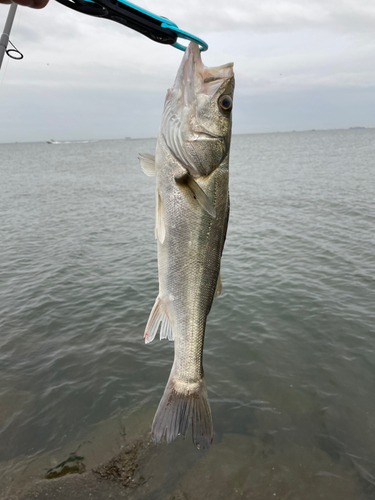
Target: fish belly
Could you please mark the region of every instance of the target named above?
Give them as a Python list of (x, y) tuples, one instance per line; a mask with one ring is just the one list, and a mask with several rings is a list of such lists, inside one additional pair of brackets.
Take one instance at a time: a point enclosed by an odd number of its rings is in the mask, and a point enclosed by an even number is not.
[(165, 228), (165, 237), (163, 242), (158, 242), (159, 295), (157, 301), (164, 314), (172, 332), (175, 348), (174, 362), (168, 382), (154, 419), (152, 432), (155, 442), (165, 440), (169, 442), (179, 434), (185, 435), (190, 421), (192, 422), (193, 441), (198, 447), (207, 448), (212, 442), (212, 421), (202, 363), (204, 336), (207, 316), (211, 308), (220, 270), (220, 262), (226, 231), (229, 207), (228, 188), (228, 162), (224, 161), (216, 170), (208, 176), (197, 180), (200, 186), (210, 199), (216, 210), (215, 218), (202, 209), (188, 190), (181, 189), (173, 180), (170, 167), (164, 170), (169, 173), (164, 179), (162, 170), (157, 181), (157, 194), (160, 198)]

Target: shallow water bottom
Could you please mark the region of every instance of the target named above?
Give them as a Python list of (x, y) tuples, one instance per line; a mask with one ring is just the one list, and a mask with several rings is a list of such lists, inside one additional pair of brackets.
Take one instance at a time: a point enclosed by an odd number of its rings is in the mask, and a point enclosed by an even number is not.
[[(277, 439), (272, 431), (267, 433), (260, 429), (252, 434), (228, 433), (217, 437), (209, 450), (196, 450), (189, 438), (177, 440), (169, 445), (154, 445), (150, 438), (150, 427), (156, 407), (136, 408), (126, 416), (122, 414), (102, 422), (88, 430), (84, 440), (72, 443), (52, 452), (32, 457), (19, 457), (9, 462), (0, 464), (2, 500), (26, 500), (33, 498), (106, 500), (110, 498), (124, 498), (136, 500), (192, 500), (248, 498), (254, 500), (313, 500), (317, 499), (336, 500), (358, 500), (371, 498), (368, 484), (346, 455), (332, 456), (321, 448), (302, 446), (290, 440), (283, 442)], [(271, 421), (263, 419), (265, 429)], [(265, 412), (259, 411), (259, 417), (263, 417)]]

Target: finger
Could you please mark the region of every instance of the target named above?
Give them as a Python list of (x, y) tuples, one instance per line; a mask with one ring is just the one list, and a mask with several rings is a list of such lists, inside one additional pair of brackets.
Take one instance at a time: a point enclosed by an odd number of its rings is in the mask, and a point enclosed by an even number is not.
[[(15, 3), (16, 3), (21, 6), (31, 7), (32, 8), (39, 9), (44, 8), (47, 4), (49, 0), (15, 0), (14, 4)], [(1, 5), (2, 4), (11, 4), (13, 0), (0, 0)]]

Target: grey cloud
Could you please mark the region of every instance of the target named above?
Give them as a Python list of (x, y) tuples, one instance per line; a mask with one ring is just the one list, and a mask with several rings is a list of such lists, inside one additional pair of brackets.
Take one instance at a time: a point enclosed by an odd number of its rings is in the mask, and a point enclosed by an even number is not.
[[(214, 66), (234, 60), (236, 77), (236, 102), (234, 131), (272, 130), (283, 128), (323, 128), (344, 126), (359, 123), (359, 112), (363, 117), (363, 123), (369, 126), (374, 103), (375, 57), (375, 42), (369, 29), (374, 19), (374, 6), (368, 1), (268, 0), (261, 2), (237, 0), (208, 2), (159, 0), (157, 11), (154, 1), (144, 0), (142, 6), (170, 18), (182, 28), (206, 39), (211, 47), (203, 56), (205, 65)], [(118, 24), (73, 12), (51, 0), (49, 6), (41, 11), (20, 8), (11, 38), (26, 56), (21, 62), (10, 61), (0, 76), (3, 80), (0, 99), (1, 130), (0, 141), (89, 138), (156, 135), (166, 91), (172, 84), (182, 56), (182, 52), (152, 42), (146, 38)], [(303, 119), (297, 112), (304, 102)], [(368, 104), (355, 107), (355, 99)], [(317, 109), (316, 102), (326, 103)], [(287, 113), (288, 106), (296, 111)]]
[[(373, 2), (368, 0), (266, 0), (260, 2), (256, 0), (237, 0), (229, 2), (225, 0), (218, 0), (210, 2), (202, 2), (198, 0), (191, 0), (187, 3), (177, 2), (173, 0), (161, 0), (158, 4), (158, 10), (166, 12), (170, 12), (174, 20), (183, 20), (185, 25), (195, 29), (207, 31), (221, 31), (231, 29), (250, 29), (256, 31), (291, 31), (307, 28), (314, 28), (341, 29), (359, 31), (362, 23), (368, 26), (374, 26), (375, 20), (375, 11)], [(145, 8), (154, 9), (156, 4), (151, 0), (144, 1)]]

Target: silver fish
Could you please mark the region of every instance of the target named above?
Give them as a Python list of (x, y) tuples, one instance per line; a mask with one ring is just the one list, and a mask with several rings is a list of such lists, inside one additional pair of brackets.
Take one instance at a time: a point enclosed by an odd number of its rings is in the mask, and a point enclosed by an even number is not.
[(152, 425), (152, 435), (155, 442), (165, 441), (170, 442), (179, 434), (186, 435), (188, 424), (192, 421), (192, 438), (196, 447), (207, 448), (213, 441), (213, 427), (202, 363), (203, 347), (206, 322), (214, 296), (221, 291), (220, 262), (226, 235), (229, 213), (228, 170), (231, 133), (231, 115), (234, 86), (233, 63), (211, 68), (203, 65), (198, 45), (191, 43), (186, 50), (173, 87), (167, 93), (155, 155), (143, 154), (139, 157), (143, 171), (149, 176), (156, 175), (156, 194), (155, 235), (158, 247), (159, 294), (150, 315), (144, 334), (146, 343), (152, 342), (160, 326), (160, 338), (174, 339), (175, 355), (170, 376)]

